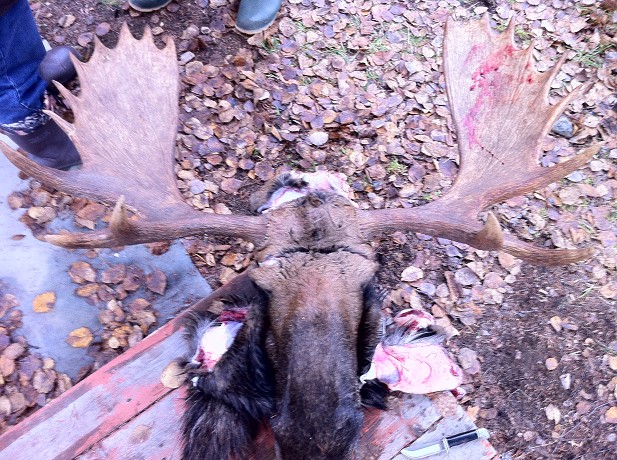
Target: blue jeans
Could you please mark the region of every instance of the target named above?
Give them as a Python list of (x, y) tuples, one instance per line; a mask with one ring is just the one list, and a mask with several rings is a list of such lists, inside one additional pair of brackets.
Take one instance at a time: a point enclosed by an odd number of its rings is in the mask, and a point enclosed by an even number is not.
[(0, 124), (8, 124), (20, 121), (42, 109), (46, 83), (39, 75), (38, 67), (46, 52), (44, 47), (27, 0), (18, 0), (4, 15), (0, 16)]

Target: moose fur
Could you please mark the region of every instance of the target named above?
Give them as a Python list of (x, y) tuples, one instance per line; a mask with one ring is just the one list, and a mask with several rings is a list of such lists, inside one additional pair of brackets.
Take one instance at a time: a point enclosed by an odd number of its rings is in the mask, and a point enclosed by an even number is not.
[[(367, 370), (379, 337), (380, 309), (373, 282), (377, 267), (370, 247), (355, 238), (359, 233), (350, 222), (348, 214), (356, 210), (340, 197), (316, 193), (272, 211), (287, 223), (284, 234), (270, 240), (272, 244), (261, 249), (259, 266), (251, 270), (241, 296), (231, 294), (228, 300), (236, 306), (249, 308), (249, 313), (233, 344), (210, 373), (203, 369), (190, 369), (189, 378), (198, 377), (190, 389), (184, 421), (184, 460), (244, 458), (261, 424), (269, 422), (275, 437), (279, 457), (284, 460), (340, 460), (349, 458), (358, 437), (363, 418), (362, 404), (384, 409), (386, 392), (381, 384), (370, 382), (361, 389), (358, 377)], [(216, 316), (203, 312), (192, 318), (189, 328), (190, 342), (199, 343), (199, 330)]]

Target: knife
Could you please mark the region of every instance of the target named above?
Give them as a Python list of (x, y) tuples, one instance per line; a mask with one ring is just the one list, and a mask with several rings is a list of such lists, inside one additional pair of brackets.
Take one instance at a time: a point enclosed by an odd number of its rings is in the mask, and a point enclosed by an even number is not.
[(447, 453), (450, 449), (452, 447), (482, 438), (487, 439), (490, 437), (488, 430), (482, 428), (468, 431), (443, 438), (440, 442), (423, 447), (413, 449), (409, 447), (401, 450), (401, 454), (409, 458), (416, 459), (432, 456), (443, 452)]

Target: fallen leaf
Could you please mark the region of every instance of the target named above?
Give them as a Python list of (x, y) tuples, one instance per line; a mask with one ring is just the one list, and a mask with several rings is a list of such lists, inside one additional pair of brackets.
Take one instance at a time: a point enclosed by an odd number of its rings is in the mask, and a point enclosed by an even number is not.
[(562, 319), (558, 316), (554, 316), (550, 318), (549, 322), (556, 332), (560, 332), (562, 329)]
[(138, 289), (141, 285), (143, 281), (144, 274), (142, 269), (138, 267), (130, 265), (126, 269), (125, 277), (122, 283), (121, 287), (127, 291), (134, 291)]
[(68, 14), (70, 15), (63, 15), (58, 21), (58, 23), (61, 27), (66, 28), (70, 27), (76, 20), (75, 16)]
[(179, 360), (174, 360), (167, 365), (163, 371), (161, 375), (161, 382), (166, 388), (170, 388), (174, 389), (179, 387), (183, 384), (186, 379), (186, 374), (183, 366), (181, 366)]
[(78, 284), (82, 284), (86, 282), (94, 282), (96, 279), (96, 272), (88, 262), (79, 261), (71, 264), (69, 268), (68, 274), (73, 281)]
[(10, 401), (11, 407), (11, 412), (14, 413), (19, 411), (25, 408), (26, 404), (26, 399), (22, 393), (18, 392), (16, 393), (10, 394), (8, 397)]
[(93, 334), (89, 328), (85, 327), (80, 327), (70, 332), (66, 340), (69, 345), (75, 348), (85, 348), (89, 346), (93, 339)]
[(617, 424), (617, 407), (615, 406), (608, 409), (605, 414), (606, 423)]
[(551, 357), (551, 358), (546, 359), (545, 364), (546, 368), (550, 371), (555, 370), (558, 366), (558, 360), (555, 358)]
[(414, 266), (410, 266), (405, 269), (401, 274), (401, 280), (407, 282), (413, 282), (423, 278), (425, 273), (419, 268)]
[(32, 381), (32, 386), (38, 393), (45, 394), (49, 393), (53, 388), (56, 378), (56, 373), (51, 370), (37, 370), (34, 374)]
[(8, 357), (3, 354), (0, 358), (0, 375), (4, 377), (8, 377), (9, 376), (14, 372), (15, 368), (15, 364), (14, 359)]
[(99, 285), (95, 283), (91, 283), (81, 286), (75, 290), (75, 294), (81, 297), (89, 297), (94, 295), (97, 294), (97, 293), (99, 289)]
[(129, 306), (131, 313), (134, 313), (146, 310), (148, 308), (151, 306), (150, 302), (142, 298), (137, 298), (131, 302)]
[(27, 214), (33, 219), (39, 223), (46, 223), (52, 221), (56, 217), (56, 213), (54, 209), (50, 207), (38, 207), (32, 206), (34, 207), (29, 208)]
[(133, 430), (130, 435), (129, 441), (133, 444), (139, 444), (143, 443), (149, 439), (151, 435), (151, 426), (145, 425), (137, 425)]
[(11, 359), (15, 359), (21, 356), (26, 350), (25, 346), (19, 343), (12, 343), (3, 351), (2, 356), (5, 356)]
[(104, 216), (106, 211), (106, 207), (99, 203), (94, 202), (90, 202), (76, 212), (75, 215), (81, 219), (95, 222), (100, 219)]
[(0, 317), (1, 319), (11, 308), (21, 305), (17, 299), (14, 295), (10, 294), (5, 294), (0, 297)]
[(165, 241), (163, 242), (148, 243), (144, 245), (147, 247), (151, 254), (156, 255), (161, 255), (167, 252), (171, 246), (171, 242), (169, 241)]
[(92, 42), (94, 34), (90, 32), (86, 32), (79, 35), (77, 39), (77, 42), (80, 46), (85, 47), (89, 45)]
[(5, 416), (10, 414), (11, 412), (11, 405), (9, 400), (6, 396), (2, 395), (1, 397), (0, 395), (0, 416)]
[(105, 270), (101, 274), (101, 282), (108, 284), (118, 284), (123, 281), (126, 274), (126, 268), (124, 264), (117, 264)]
[(164, 295), (166, 288), (167, 280), (166, 276), (164, 272), (158, 269), (157, 269), (147, 275), (146, 280), (146, 285), (149, 290), (158, 294)]
[(107, 34), (111, 29), (111, 27), (109, 23), (105, 22), (98, 24), (95, 29), (95, 32), (98, 37), (103, 36)]
[(477, 354), (476, 352), (468, 348), (461, 348), (459, 351), (458, 359), (461, 365), (465, 372), (471, 375), (474, 375), (481, 371), (480, 365)]
[(55, 292), (50, 291), (43, 293), (36, 296), (33, 301), (33, 310), (38, 313), (45, 313), (50, 311), (55, 305), (56, 300), (56, 296)]
[(548, 419), (555, 422), (555, 424), (559, 424), (559, 423), (561, 419), (561, 411), (555, 405), (551, 404), (550, 404), (545, 408), (545, 412)]

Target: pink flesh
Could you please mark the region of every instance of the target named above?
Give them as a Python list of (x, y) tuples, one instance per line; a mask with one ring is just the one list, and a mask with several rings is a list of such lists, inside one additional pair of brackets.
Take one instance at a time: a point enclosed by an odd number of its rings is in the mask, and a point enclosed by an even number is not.
[[(460, 385), (464, 373), (451, 359), (442, 345), (419, 340), (406, 342), (403, 340), (401, 345), (378, 345), (373, 356), (373, 375), (365, 378), (375, 378), (388, 385), (390, 390), (416, 394), (424, 394), (454, 389)], [(433, 316), (426, 312), (414, 309), (409, 309), (399, 312), (393, 319), (398, 328), (404, 328), (405, 338), (416, 334), (419, 330), (427, 328), (435, 323)]]
[(390, 390), (399, 391), (414, 394), (424, 394), (454, 389), (462, 383), (463, 371), (452, 361), (443, 347), (439, 345), (413, 346), (385, 346), (378, 344), (373, 360), (375, 366), (376, 378), (387, 384)]
[(228, 350), (242, 325), (242, 322), (233, 321), (229, 321), (219, 325), (208, 327), (203, 334), (200, 340), (199, 347), (192, 359), (192, 362), (206, 368), (210, 372), (223, 355)]
[(291, 172), (295, 177), (300, 178), (307, 182), (307, 186), (300, 189), (292, 187), (282, 187), (275, 191), (270, 198), (267, 203), (263, 206), (264, 212), (270, 211), (286, 203), (307, 195), (312, 192), (321, 191), (335, 193), (349, 199), (350, 188), (346, 182), (346, 175), (339, 173), (332, 173), (325, 171), (319, 171), (312, 173), (301, 173)]
[(398, 313), (393, 319), (398, 326), (405, 327), (407, 333), (414, 333), (421, 329), (427, 328), (435, 323), (434, 318), (429, 314), (423, 311), (414, 309), (405, 309)]

